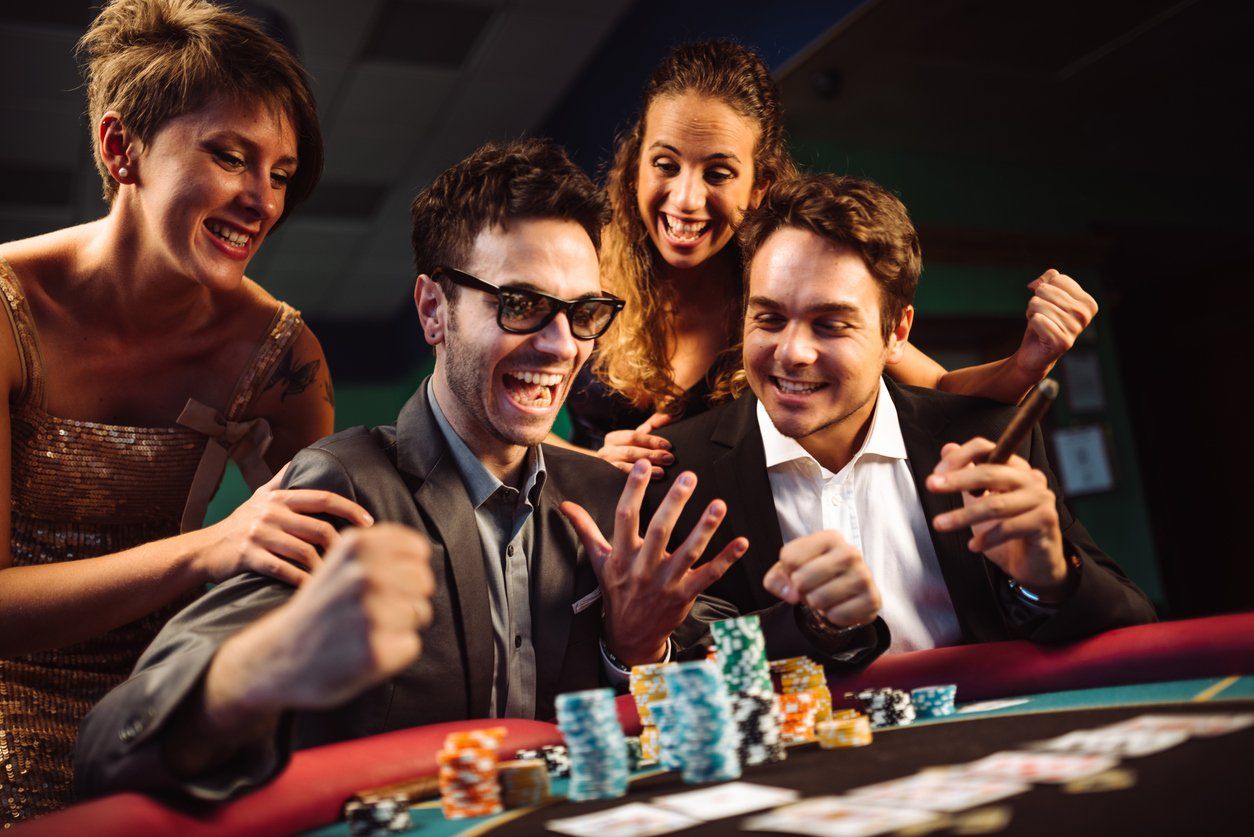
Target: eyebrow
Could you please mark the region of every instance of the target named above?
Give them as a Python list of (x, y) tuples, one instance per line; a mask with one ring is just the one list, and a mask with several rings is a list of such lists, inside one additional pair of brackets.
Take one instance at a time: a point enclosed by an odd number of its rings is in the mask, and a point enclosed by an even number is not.
[[(716, 152), (706, 156), (702, 161), (723, 160), (732, 160), (738, 163), (742, 163), (738, 156), (733, 153), (727, 152)], [(650, 150), (658, 148), (662, 148), (682, 157), (682, 153), (674, 146), (660, 141), (656, 141), (648, 147)]]
[[(230, 140), (238, 143), (255, 152), (259, 149), (259, 145), (247, 137), (235, 131), (229, 130), (223, 130), (211, 134), (205, 138), (206, 142)], [(293, 155), (285, 155), (276, 160), (276, 165), (289, 165), (294, 167), (298, 165), (297, 157)]]
[[(810, 315), (837, 314), (861, 316), (862, 310), (851, 303), (830, 302), (815, 305), (805, 309), (804, 313)], [(748, 308), (756, 307), (777, 310), (783, 307), (780, 303), (768, 297), (760, 296), (752, 296), (748, 301)]]

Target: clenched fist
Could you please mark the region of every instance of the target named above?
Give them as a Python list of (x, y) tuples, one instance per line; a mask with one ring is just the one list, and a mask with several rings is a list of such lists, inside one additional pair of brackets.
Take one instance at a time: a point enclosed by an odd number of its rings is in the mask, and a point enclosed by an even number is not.
[(303, 585), (288, 602), (223, 645), (211, 667), (205, 690), (210, 699), (219, 674), (228, 675), (235, 682), (226, 688), (233, 698), (229, 703), (250, 710), (322, 709), (337, 706), (407, 667), (421, 652), (420, 630), (431, 622), (434, 579), (429, 565), (430, 545), (423, 535), (398, 524), (378, 524), (373, 527), (346, 531), (325, 557), (324, 566)]
[(859, 551), (851, 545), (836, 531), (826, 530), (798, 538), (783, 546), (778, 561), (767, 573), (764, 579), (764, 588), (784, 601), (794, 605), (804, 603), (837, 627), (853, 627), (867, 624), (875, 619), (881, 607), (881, 597), (873, 578)]

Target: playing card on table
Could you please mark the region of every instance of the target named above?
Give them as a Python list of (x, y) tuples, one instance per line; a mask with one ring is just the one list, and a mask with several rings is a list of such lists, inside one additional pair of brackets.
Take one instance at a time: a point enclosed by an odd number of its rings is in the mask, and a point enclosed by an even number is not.
[(1015, 699), (1007, 699), (993, 700), (968, 704), (957, 709), (958, 713), (970, 713), (994, 711), (1000, 709), (1008, 708), (1025, 704), (1030, 701), (1026, 698), (1017, 698)]
[(1111, 729), (1169, 731), (1184, 731), (1188, 736), (1211, 737), (1231, 733), (1254, 725), (1254, 714), (1248, 713), (1233, 714), (1147, 714), (1104, 728)]
[(869, 837), (928, 822), (938, 817), (934, 812), (900, 808), (893, 808), (859, 804), (854, 800), (832, 796), (811, 798), (747, 820), (740, 827), (745, 830), (778, 831), (826, 837)]
[(712, 820), (775, 807), (796, 801), (800, 794), (794, 790), (742, 782), (732, 782), (711, 787), (655, 798), (652, 803), (700, 820)]
[(880, 805), (903, 805), (932, 811), (955, 812), (1026, 792), (1031, 786), (1018, 781), (990, 776), (953, 774), (938, 772), (926, 772), (903, 778), (855, 789), (848, 793), (850, 801)]
[(1030, 744), (1033, 749), (1055, 752), (1088, 753), (1102, 754), (1117, 758), (1133, 758), (1163, 751), (1186, 741), (1189, 735), (1181, 730), (1163, 730), (1105, 727), (1096, 729), (1075, 731), (1056, 738)]
[(1025, 782), (1061, 783), (1102, 772), (1118, 765), (1117, 759), (1106, 755), (1083, 753), (1023, 752), (1008, 751), (995, 754), (968, 764), (947, 768), (942, 773), (947, 774), (988, 776)]
[(546, 827), (550, 830), (579, 837), (647, 837), (664, 834), (698, 825), (700, 821), (678, 813), (643, 803), (630, 803), (614, 808), (586, 815), (547, 821)]

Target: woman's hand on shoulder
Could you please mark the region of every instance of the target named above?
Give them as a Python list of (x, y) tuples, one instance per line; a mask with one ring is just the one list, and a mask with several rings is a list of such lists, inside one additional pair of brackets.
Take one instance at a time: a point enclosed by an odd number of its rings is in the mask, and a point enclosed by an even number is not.
[(606, 434), (603, 446), (596, 455), (624, 472), (630, 472), (635, 462), (641, 459), (647, 459), (653, 467), (651, 476), (653, 480), (661, 479), (664, 473), (663, 468), (674, 462), (674, 455), (670, 452), (671, 444), (668, 440), (653, 434), (654, 430), (671, 422), (674, 418), (667, 413), (657, 412), (634, 430), (618, 430)]
[(1071, 349), (1079, 336), (1092, 321), (1098, 312), (1098, 303), (1075, 279), (1051, 268), (1027, 286), (1034, 292), (1026, 311), (1027, 325), (1023, 339), (1015, 357), (1016, 365), (1029, 376), (1039, 380), (1045, 376), (1061, 356)]
[(334, 492), (309, 489), (283, 489), (279, 488), (286, 469), (285, 465), (271, 480), (256, 490), (252, 496), (225, 519), (203, 531), (212, 540), (200, 558), (200, 570), (205, 581), (218, 582), (247, 571), (255, 572), (295, 586), (304, 582), (322, 563), (321, 555), (339, 540), (340, 534), (333, 525), (313, 515), (339, 517), (352, 526), (367, 527), (374, 523), (370, 514), (358, 504)]

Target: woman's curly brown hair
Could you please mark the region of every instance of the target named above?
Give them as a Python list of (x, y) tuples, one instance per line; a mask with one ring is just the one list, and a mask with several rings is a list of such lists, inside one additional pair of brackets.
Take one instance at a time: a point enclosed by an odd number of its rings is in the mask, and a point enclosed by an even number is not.
[[(638, 407), (677, 413), (683, 410), (683, 391), (673, 380), (666, 349), (673, 339), (674, 288), (657, 280), (657, 255), (637, 207), (637, 177), (647, 110), (657, 98), (693, 93), (717, 99), (749, 119), (757, 129), (753, 166), (755, 185), (793, 178), (798, 172), (787, 147), (778, 88), (761, 58), (749, 48), (729, 40), (710, 40), (678, 46), (654, 71), (646, 86), (641, 107), (633, 126), (619, 136), (606, 187), (612, 214), (603, 238), (602, 273), (604, 287), (628, 301), (614, 328), (600, 340), (592, 369), (596, 375)], [(727, 333), (731, 339), (738, 332), (738, 306), (728, 305)], [(738, 301), (742, 293), (739, 285), (728, 289), (728, 300)]]

